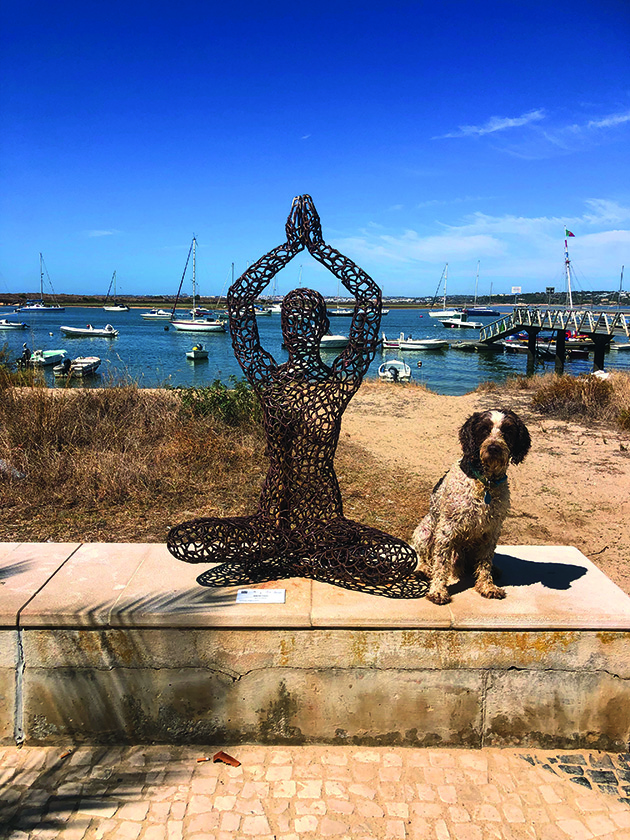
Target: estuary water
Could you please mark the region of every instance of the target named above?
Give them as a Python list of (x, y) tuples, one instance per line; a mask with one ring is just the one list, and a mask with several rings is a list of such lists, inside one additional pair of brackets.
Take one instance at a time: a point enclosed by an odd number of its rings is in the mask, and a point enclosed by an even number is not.
[[(177, 331), (164, 321), (145, 321), (140, 314), (148, 309), (133, 309), (127, 312), (105, 312), (101, 307), (71, 307), (62, 312), (21, 312), (14, 315), (10, 308), (0, 308), (0, 318), (26, 322), (30, 328), (22, 331), (0, 330), (0, 346), (6, 346), (12, 358), (20, 357), (24, 341), (31, 350), (65, 348), (70, 357), (93, 355), (101, 357), (100, 374), (85, 383), (98, 386), (130, 380), (145, 388), (206, 385), (218, 379), (229, 384), (230, 377), (241, 378), (242, 372), (234, 356), (229, 332), (192, 334)], [(483, 381), (504, 382), (508, 376), (526, 373), (526, 356), (516, 354), (463, 352), (452, 348), (442, 351), (401, 352), (397, 350), (378, 350), (367, 376), (377, 379), (379, 364), (389, 359), (402, 358), (412, 367), (412, 381), (423, 384), (438, 394), (459, 395), (472, 391)], [(446, 338), (450, 343), (476, 339), (478, 335), (475, 329), (447, 329), (429, 316), (426, 310), (410, 309), (391, 309), (382, 319), (381, 330), (391, 339), (403, 332), (416, 338)], [(257, 318), (261, 344), (279, 363), (286, 360), (288, 354), (283, 349), (279, 314)], [(60, 331), (60, 325), (83, 326), (89, 323), (100, 328), (110, 323), (120, 332), (116, 338), (66, 338)], [(611, 351), (606, 358), (606, 368), (630, 370), (630, 352)], [(565, 371), (575, 375), (592, 371), (592, 354), (588, 360), (567, 361)], [(186, 359), (186, 351), (200, 341), (209, 352), (209, 359), (195, 362)], [(331, 317), (331, 332), (347, 335), (351, 318)], [(553, 361), (537, 363), (536, 372), (553, 371)], [(323, 361), (332, 361), (341, 350), (322, 353)], [(471, 320), (490, 323), (497, 318), (471, 316)], [(54, 385), (53, 373), (47, 368), (45, 375), (49, 384)], [(624, 336), (616, 338), (617, 343), (627, 341)]]

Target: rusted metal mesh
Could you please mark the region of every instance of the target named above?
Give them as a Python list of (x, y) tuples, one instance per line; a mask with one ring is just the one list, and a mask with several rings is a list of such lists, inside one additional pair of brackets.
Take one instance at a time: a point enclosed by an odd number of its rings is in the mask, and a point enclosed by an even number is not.
[[(378, 343), (382, 301), (379, 286), (352, 261), (323, 242), (319, 217), (309, 195), (295, 198), (286, 225), (287, 241), (258, 260), (233, 285), (228, 292), (228, 308), (233, 349), (245, 376), (261, 401), (270, 464), (256, 514), (247, 517), (201, 518), (174, 527), (169, 533), (168, 548), (175, 557), (190, 563), (222, 563), (228, 565), (203, 573), (197, 580), (204, 586), (296, 576), (315, 578), (351, 588), (360, 588), (396, 597), (415, 597), (424, 593), (423, 582), (411, 577), (416, 565), (416, 554), (407, 543), (382, 531), (344, 518), (341, 495), (333, 464), (339, 437), (342, 415), (374, 357)], [(318, 292), (300, 287), (283, 297), (281, 327), (289, 359), (280, 365), (260, 344), (254, 302), (280, 269), (305, 248), (338, 278), (355, 299), (348, 344), (330, 364), (320, 358), (320, 340), (330, 330), (324, 299)]]

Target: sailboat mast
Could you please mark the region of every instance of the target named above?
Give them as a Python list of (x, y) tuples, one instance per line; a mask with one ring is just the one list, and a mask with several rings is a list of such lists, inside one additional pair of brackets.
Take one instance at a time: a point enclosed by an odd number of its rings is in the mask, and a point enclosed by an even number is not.
[(571, 310), (573, 306), (571, 287), (570, 260), (568, 250), (568, 242), (565, 237), (565, 265), (567, 285), (567, 292), (569, 307)]
[(193, 235), (192, 248), (192, 290), (193, 300), (192, 304), (193, 312), (193, 320), (195, 316), (196, 302), (196, 239)]
[(621, 298), (623, 283), (624, 265), (622, 265), (621, 270), (620, 283), (618, 297), (618, 308), (622, 307), (621, 306)]
[(41, 252), (39, 253), (40, 265), (40, 301), (44, 302), (43, 301), (43, 256)]
[(444, 292), (443, 305), (443, 309), (446, 310), (447, 288), (448, 265), (448, 263), (445, 264), (444, 275)]
[(474, 304), (477, 305), (478, 288), (478, 284), (479, 272), (480, 261), (478, 260), (477, 266), (476, 277), (475, 287)]

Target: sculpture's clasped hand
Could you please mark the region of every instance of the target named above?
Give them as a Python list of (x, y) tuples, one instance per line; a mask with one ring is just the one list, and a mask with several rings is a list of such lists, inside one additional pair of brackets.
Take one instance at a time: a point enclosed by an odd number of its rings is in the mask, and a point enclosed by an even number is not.
[(289, 216), (285, 227), (288, 245), (298, 245), (308, 248), (310, 252), (323, 242), (320, 219), (311, 197), (305, 194), (294, 198)]

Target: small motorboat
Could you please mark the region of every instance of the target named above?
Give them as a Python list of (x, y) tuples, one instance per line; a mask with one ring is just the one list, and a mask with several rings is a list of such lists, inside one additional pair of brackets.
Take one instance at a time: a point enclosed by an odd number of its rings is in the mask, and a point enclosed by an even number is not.
[(469, 321), (467, 314), (462, 312), (449, 317), (438, 317), (439, 323), (448, 328), (455, 328), (482, 329), (485, 325), (481, 322), (473, 321)]
[(196, 319), (194, 318), (190, 320), (174, 320), (170, 323), (178, 331), (201, 332), (217, 332), (226, 333), (226, 325), (224, 320), (207, 318)]
[(101, 358), (94, 356), (89, 356), (85, 357), (78, 357), (73, 360), (67, 358), (60, 364), (53, 367), (53, 375), (57, 378), (65, 376), (68, 380), (74, 378), (83, 378), (95, 374), (101, 363)]
[(101, 362), (100, 357), (91, 356), (86, 357), (78, 357), (72, 360), (65, 358), (62, 363), (53, 367), (53, 373), (55, 377), (66, 377), (69, 379), (75, 377), (81, 378), (95, 374)]
[(380, 365), (378, 369), (379, 378), (391, 382), (408, 382), (411, 378), (412, 373), (410, 367), (403, 360), (390, 359)]
[(342, 307), (337, 307), (333, 308), (327, 308), (327, 316), (348, 317), (352, 317), (354, 314), (354, 308)]
[(57, 349), (47, 350), (37, 349), (39, 350), (34, 350), (30, 358), (30, 365), (34, 367), (41, 367), (53, 365), (57, 365), (63, 362), (68, 355), (66, 349)]
[(60, 327), (61, 332), (68, 337), (99, 337), (112, 338), (118, 336), (119, 332), (111, 324), (107, 324), (104, 328), (97, 328), (88, 323), (85, 327), (61, 326)]
[(157, 309), (153, 308), (148, 312), (141, 313), (141, 318), (148, 320), (170, 320), (172, 316), (172, 312), (162, 309)]
[(329, 333), (321, 337), (320, 349), (325, 350), (343, 348), (347, 346), (350, 340), (348, 336)]
[(449, 344), (447, 340), (443, 339), (415, 339), (410, 336), (406, 338), (402, 331), (398, 339), (388, 339), (383, 332), (382, 339), (382, 346), (386, 349), (397, 349), (409, 351), (442, 350), (448, 348)]
[(23, 330), (28, 328), (28, 325), (26, 323), (22, 322), (11, 321), (5, 318), (0, 319), (0, 330)]
[(202, 344), (197, 344), (190, 350), (186, 352), (186, 357), (189, 359), (194, 361), (206, 359), (208, 358), (208, 351), (204, 348)]

